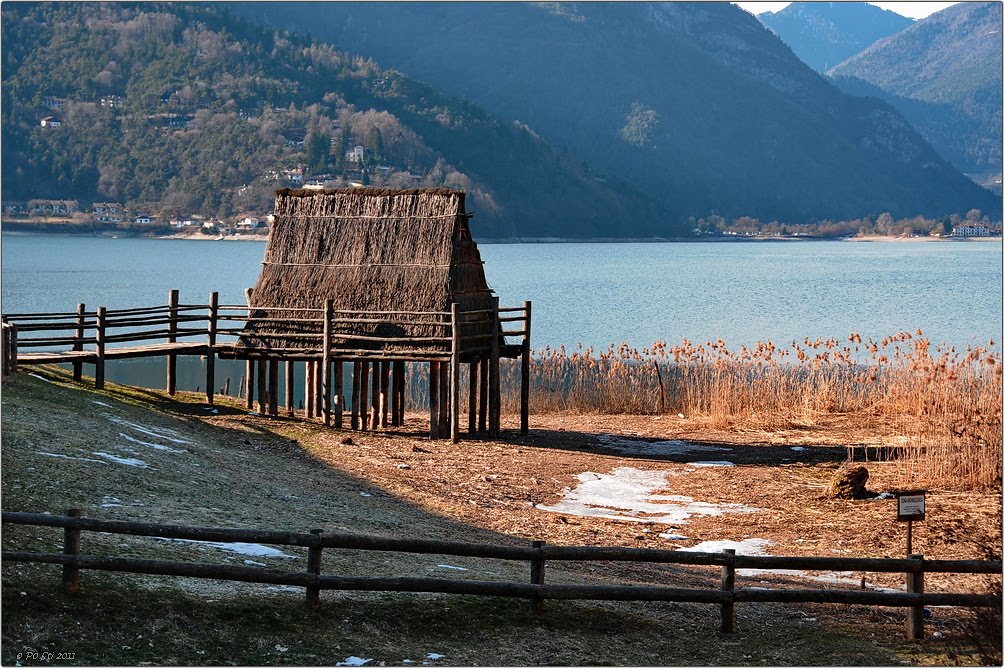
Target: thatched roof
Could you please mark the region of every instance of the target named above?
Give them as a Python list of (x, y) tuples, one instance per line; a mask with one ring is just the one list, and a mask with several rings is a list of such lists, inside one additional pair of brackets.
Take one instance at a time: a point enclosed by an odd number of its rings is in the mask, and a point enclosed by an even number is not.
[[(446, 312), (455, 301), (463, 311), (490, 308), (493, 298), (485, 278), (482, 261), (469, 229), (464, 192), (445, 189), (396, 190), (356, 188), (333, 190), (278, 190), (273, 221), (260, 276), (251, 296), (251, 307), (322, 308), (326, 299), (332, 299), (336, 311), (395, 311)], [(376, 330), (355, 325), (339, 330), (345, 333), (375, 333), (394, 336), (438, 336), (443, 330), (413, 325)], [(246, 330), (245, 345), (279, 344)], [(294, 326), (265, 330), (259, 327), (256, 334), (272, 331), (298, 331)], [(358, 347), (357, 341), (345, 347)]]

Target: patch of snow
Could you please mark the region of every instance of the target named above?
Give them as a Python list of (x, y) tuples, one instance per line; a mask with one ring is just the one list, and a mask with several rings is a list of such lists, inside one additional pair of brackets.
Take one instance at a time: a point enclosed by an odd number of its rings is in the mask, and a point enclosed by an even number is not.
[(102, 457), (116, 463), (129, 466), (141, 468), (147, 468), (150, 466), (144, 461), (139, 459), (119, 457), (106, 452), (93, 452), (92, 454)]
[(655, 493), (668, 487), (667, 477), (670, 472), (660, 471), (647, 471), (621, 466), (608, 474), (586, 472), (576, 476), (580, 483), (574, 490), (566, 488), (564, 498), (552, 506), (539, 505), (535, 507), (545, 511), (581, 516), (589, 516), (623, 520), (675, 524), (685, 523), (693, 515), (718, 516), (727, 512), (755, 512), (759, 510), (737, 504), (718, 504), (696, 501), (691, 497)]
[(799, 446), (793, 446), (789, 449), (796, 452), (801, 452), (805, 450), (805, 447)]
[(109, 414), (104, 415), (115, 424), (119, 424), (138, 432), (163, 440), (179, 444), (190, 444), (191, 441), (181, 438), (179, 433), (175, 430), (164, 427), (154, 428), (129, 421)]
[(888, 492), (883, 492), (874, 498), (877, 500), (881, 500), (894, 498), (896, 496), (892, 493)]
[(724, 460), (719, 460), (717, 461), (701, 461), (691, 462), (687, 465), (695, 467), (734, 467), (735, 465), (733, 462)]
[(242, 562), (247, 565), (259, 566), (263, 567), (267, 566), (267, 564), (260, 562), (248, 559), (246, 559)]
[(360, 496), (367, 497), (371, 497), (372, 495), (372, 494), (365, 492), (360, 492)]
[(428, 653), (426, 657), (427, 660), (434, 661), (446, 658), (445, 655), (440, 654), (436, 653)]
[(360, 657), (354, 656), (348, 656), (344, 661), (335, 663), (335, 666), (365, 666), (374, 660), (372, 659), (365, 659)]
[(766, 548), (774, 542), (766, 539), (752, 538), (739, 541), (726, 540), (710, 541), (704, 541), (694, 546), (683, 548), (679, 548), (679, 551), (685, 551), (719, 553), (726, 549), (734, 549), (737, 555), (756, 556), (763, 556), (768, 555)]
[(180, 539), (158, 538), (160, 540), (198, 544), (248, 556), (283, 558), (300, 558), (295, 555), (290, 555), (272, 547), (255, 543), (231, 542), (218, 542), (187, 539)]
[(37, 454), (50, 457), (61, 458), (72, 460), (91, 462), (96, 463), (106, 464), (109, 462), (89, 458), (75, 457), (62, 454), (45, 452), (41, 451), (36, 451), (36, 455)]
[(288, 651), (289, 647), (287, 646), (283, 646), (277, 643), (274, 648), (276, 652), (280, 653), (284, 653)]
[(296, 587), (289, 585), (276, 585), (267, 587), (268, 590), (277, 591), (294, 592), (301, 593), (301, 588)]
[(178, 453), (184, 452), (184, 450), (175, 449), (165, 445), (140, 440), (132, 437), (120, 431), (119, 436), (130, 442), (161, 451), (167, 452)]
[(100, 406), (107, 407), (111, 408), (110, 404), (103, 402), (95, 400), (91, 400), (92, 403)]
[(99, 507), (123, 507), (121, 500), (115, 497), (106, 495), (102, 497), (102, 502)]
[(732, 450), (726, 447), (706, 445), (679, 440), (670, 440), (651, 442), (634, 439), (626, 439), (602, 433), (595, 438), (600, 444), (626, 453), (640, 455), (686, 455), (703, 452), (723, 452)]
[(52, 384), (54, 381), (51, 380), (39, 375), (31, 373), (27, 374), (32, 377), (43, 381)]
[(445, 564), (436, 564), (436, 568), (461, 571), (469, 571), (468, 568), (461, 567)]
[(685, 540), (688, 538), (682, 534), (664, 533), (659, 533), (658, 537), (668, 540)]

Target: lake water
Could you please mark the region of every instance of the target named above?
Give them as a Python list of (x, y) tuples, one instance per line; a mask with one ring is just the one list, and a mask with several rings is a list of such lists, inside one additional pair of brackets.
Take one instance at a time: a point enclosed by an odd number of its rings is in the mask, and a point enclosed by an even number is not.
[[(480, 244), (487, 278), (505, 306), (533, 301), (533, 347), (582, 344), (599, 348), (624, 342), (641, 348), (661, 339), (675, 344), (685, 338), (698, 342), (722, 338), (731, 347), (763, 340), (785, 343), (806, 338), (846, 337), (853, 332), (875, 339), (904, 330), (922, 329), (933, 342), (962, 346), (1000, 339), (1002, 327), (1002, 247), (1000, 242), (764, 242), (740, 243), (638, 243)], [(255, 284), (266, 245), (262, 242), (2, 235), (2, 310), (6, 313), (33, 311), (73, 311), (77, 303), (118, 308), (166, 304), (169, 289), (180, 288), (182, 303), (205, 303), (211, 290), (220, 292), (221, 303), (244, 303), (243, 290)]]

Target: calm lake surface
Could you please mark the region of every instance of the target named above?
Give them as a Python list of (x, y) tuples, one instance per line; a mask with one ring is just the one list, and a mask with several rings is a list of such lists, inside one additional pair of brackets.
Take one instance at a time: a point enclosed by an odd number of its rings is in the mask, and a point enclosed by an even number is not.
[[(1000, 339), (1002, 327), (1002, 247), (1000, 242), (803, 242), (480, 244), (487, 278), (505, 306), (533, 301), (533, 347), (582, 344), (599, 348), (624, 342), (641, 348), (661, 339), (675, 344), (685, 338), (698, 342), (721, 338), (731, 347), (767, 339), (779, 344), (810, 337), (846, 337), (853, 332), (876, 339), (903, 330), (922, 329), (933, 342), (962, 346)], [(256, 282), (265, 248), (264, 242), (3, 235), (2, 244), (2, 311), (73, 311), (78, 303), (120, 308), (166, 304), (169, 289), (180, 288), (182, 303), (205, 303), (213, 289), (220, 293), (221, 303), (244, 303), (243, 290)]]

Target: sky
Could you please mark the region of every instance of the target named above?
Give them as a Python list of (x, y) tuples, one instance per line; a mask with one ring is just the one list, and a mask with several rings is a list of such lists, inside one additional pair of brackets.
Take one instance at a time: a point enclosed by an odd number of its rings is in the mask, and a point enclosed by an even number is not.
[[(957, 3), (953, 2), (905, 2), (892, 1), (890, 2), (872, 2), (868, 3), (896, 12), (901, 15), (917, 19), (922, 18)], [(791, 2), (759, 1), (748, 1), (733, 3), (753, 13), (757, 14), (767, 11), (777, 11), (787, 6)]]

